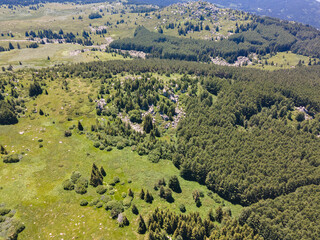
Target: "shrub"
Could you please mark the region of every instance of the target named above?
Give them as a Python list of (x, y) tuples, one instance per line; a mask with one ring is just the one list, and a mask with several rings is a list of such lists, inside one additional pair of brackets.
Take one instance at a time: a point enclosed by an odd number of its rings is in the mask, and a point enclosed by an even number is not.
[(122, 194), (122, 198), (126, 198), (127, 195), (124, 191)]
[(119, 183), (120, 181), (119, 177), (115, 176), (117, 177), (114, 177), (113, 181), (115, 182), (113, 183)]
[(8, 214), (11, 210), (7, 208), (0, 208), (0, 216), (3, 216)]
[(113, 190), (112, 189), (109, 193), (110, 195), (114, 195), (115, 191)]
[(72, 136), (72, 132), (70, 130), (66, 130), (68, 131), (65, 131), (64, 135), (65, 137), (69, 137)]
[(81, 206), (87, 206), (88, 205), (88, 201), (86, 200), (81, 200), (80, 205)]
[(130, 121), (136, 123), (141, 123), (142, 121), (141, 114), (139, 110), (133, 110), (129, 112)]
[(101, 185), (97, 187), (96, 192), (101, 195), (105, 193), (107, 190), (107, 188), (105, 186)]
[(119, 141), (116, 146), (117, 148), (117, 149), (121, 150), (126, 146), (124, 142), (120, 141)]
[(75, 187), (75, 192), (82, 195), (86, 193), (87, 193), (87, 189), (82, 185), (78, 185), (78, 183)]
[(112, 147), (110, 146), (109, 145), (106, 149), (106, 151), (112, 151)]
[(33, 82), (35, 83), (30, 84), (29, 91), (29, 95), (30, 97), (37, 96), (41, 94), (42, 94), (42, 90), (38, 82)]
[(20, 161), (21, 158), (22, 157), (17, 154), (13, 154), (13, 155), (6, 156), (3, 158), (3, 162), (6, 163), (16, 163)]
[(77, 171), (74, 171), (71, 176), (70, 178), (73, 183), (76, 183), (81, 176), (81, 173)]
[(102, 202), (98, 202), (100, 203), (97, 203), (96, 208), (100, 208), (103, 207), (103, 203)]
[(130, 197), (126, 197), (123, 201), (123, 205), (127, 208), (129, 208), (131, 204), (132, 198)]
[(100, 200), (98, 199), (100, 198), (95, 198), (97, 199), (93, 199), (89, 204), (89, 206), (94, 206), (98, 204)]
[(100, 146), (100, 142), (95, 142), (93, 146), (96, 148), (99, 148)]
[(186, 211), (185, 205), (184, 204), (180, 204), (179, 208), (182, 213), (185, 213)]
[(43, 146), (43, 144), (39, 144), (39, 148), (42, 148)]
[(74, 189), (74, 185), (72, 181), (68, 179), (69, 180), (65, 180), (63, 183), (63, 189), (65, 190), (69, 190), (70, 191)]
[(11, 105), (4, 101), (0, 101), (0, 125), (7, 125), (14, 124), (18, 123), (18, 120), (13, 108)]
[(112, 218), (116, 218), (120, 213), (124, 212), (124, 208), (121, 202), (113, 200), (113, 201), (108, 202), (106, 205), (106, 210), (111, 210), (111, 216)]
[(107, 195), (102, 195), (100, 199), (102, 202), (107, 203), (110, 201), (111, 201), (111, 197)]

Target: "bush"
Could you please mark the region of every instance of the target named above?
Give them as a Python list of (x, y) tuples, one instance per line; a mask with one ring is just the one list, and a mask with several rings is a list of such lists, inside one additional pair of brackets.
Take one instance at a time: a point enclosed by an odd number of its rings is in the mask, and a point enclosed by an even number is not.
[(69, 137), (72, 136), (72, 132), (70, 130), (66, 130), (68, 131), (65, 131), (64, 135), (65, 137)]
[(111, 210), (111, 216), (112, 218), (116, 218), (120, 213), (124, 212), (124, 208), (121, 202), (113, 200), (114, 201), (111, 201), (106, 204), (106, 208), (104, 209), (109, 210)]
[(127, 195), (124, 191), (122, 194), (122, 198), (126, 198)]
[(87, 191), (86, 187), (82, 186), (84, 185), (78, 185), (78, 183), (75, 187), (75, 192), (82, 195), (86, 193), (87, 193)]
[(130, 197), (126, 197), (123, 201), (123, 206), (126, 206), (124, 207), (129, 208), (131, 204), (132, 198)]
[(0, 216), (3, 216), (8, 214), (11, 210), (7, 208), (0, 208)]
[(3, 158), (3, 162), (6, 163), (16, 163), (20, 161), (21, 158), (22, 157), (17, 154), (13, 154), (13, 155), (6, 156)]
[(106, 149), (106, 151), (112, 151), (112, 147), (110, 146), (109, 145)]
[(107, 203), (110, 201), (111, 201), (111, 197), (107, 195), (102, 195), (100, 199), (102, 202)]
[(136, 123), (141, 123), (142, 121), (141, 114), (139, 110), (133, 110), (129, 112), (130, 121)]
[(186, 209), (184, 204), (181, 204), (179, 207), (179, 208), (182, 213), (185, 213), (186, 211)]
[(33, 82), (35, 83), (30, 84), (29, 91), (29, 95), (30, 97), (37, 96), (41, 94), (42, 94), (42, 90), (38, 82)]
[(103, 207), (103, 203), (102, 202), (98, 202), (100, 203), (97, 203), (96, 208), (100, 208)]
[(74, 171), (71, 176), (70, 178), (73, 183), (76, 183), (81, 176), (81, 173), (77, 171)]
[(117, 149), (121, 150), (126, 146), (124, 142), (120, 141), (121, 142), (118, 142), (116, 146), (117, 148)]
[(68, 179), (69, 180), (65, 180), (63, 183), (63, 189), (66, 190), (70, 190), (68, 191), (74, 190), (74, 185), (72, 181)]
[(88, 205), (88, 201), (86, 200), (81, 200), (80, 205), (81, 206), (87, 206)]
[(98, 199), (100, 198), (95, 198), (97, 199), (93, 199), (89, 204), (89, 206), (94, 206), (98, 204), (100, 200)]
[(115, 184), (120, 182), (120, 181), (119, 177), (116, 176), (116, 178), (115, 176), (113, 180)]
[(88, 18), (89, 16), (89, 19), (93, 19), (102, 18), (102, 14), (101, 16), (97, 11), (97, 13), (93, 13), (89, 14)]
[(101, 195), (105, 193), (106, 193), (107, 189), (105, 186), (101, 185), (99, 185), (96, 190), (97, 193)]
[(96, 148), (99, 148), (100, 146), (100, 142), (95, 142), (93, 146)]
[(140, 214), (139, 213), (139, 211), (135, 204), (133, 204), (132, 207), (132, 213), (136, 215)]

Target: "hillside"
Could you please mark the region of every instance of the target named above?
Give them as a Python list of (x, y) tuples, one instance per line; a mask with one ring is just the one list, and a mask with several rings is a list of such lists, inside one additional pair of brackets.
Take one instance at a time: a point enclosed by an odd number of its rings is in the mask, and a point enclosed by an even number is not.
[(0, 6), (0, 240), (35, 239), (90, 239), (207, 240), (320, 239), (319, 218), (320, 164), (320, 32), (313, 27), (269, 17), (260, 17), (246, 12), (222, 8), (207, 2), (180, 3), (161, 8), (151, 5), (115, 1), (82, 4), (70, 3), (47, 3), (35, 5)]

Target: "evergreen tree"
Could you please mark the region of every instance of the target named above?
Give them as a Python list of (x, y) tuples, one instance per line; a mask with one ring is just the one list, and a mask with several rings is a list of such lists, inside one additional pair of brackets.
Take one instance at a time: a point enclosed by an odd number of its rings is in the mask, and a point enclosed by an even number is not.
[(147, 192), (145, 196), (145, 201), (148, 203), (152, 203), (153, 199), (153, 197), (151, 193), (149, 193), (148, 189)]
[(132, 197), (133, 199), (134, 195), (134, 194), (132, 190), (131, 189), (130, 187), (128, 191), (128, 196)]
[(175, 192), (180, 193), (182, 192), (181, 189), (179, 181), (177, 176), (172, 176), (169, 180), (168, 184), (169, 188), (170, 188)]
[(90, 181), (90, 185), (94, 186), (92, 187), (97, 187), (99, 185), (103, 185), (103, 176), (96, 165), (94, 164), (96, 163), (93, 163), (91, 175)]
[(107, 176), (106, 175), (106, 173), (103, 167), (104, 166), (101, 166), (100, 171), (103, 177)]
[(150, 114), (148, 114), (147, 116), (146, 114), (143, 125), (143, 129), (146, 133), (150, 133), (153, 128), (152, 118)]
[(84, 129), (80, 121), (78, 121), (78, 127), (79, 131), (83, 131)]
[(135, 204), (133, 204), (132, 207), (132, 213), (136, 215), (140, 214), (139, 213), (139, 211)]
[(138, 233), (140, 234), (144, 234), (146, 231), (147, 230), (145, 222), (141, 215), (140, 214), (138, 221), (138, 225), (139, 225), (138, 229)]
[(139, 198), (143, 200), (145, 197), (145, 193), (143, 189), (141, 189), (141, 191), (139, 195)]

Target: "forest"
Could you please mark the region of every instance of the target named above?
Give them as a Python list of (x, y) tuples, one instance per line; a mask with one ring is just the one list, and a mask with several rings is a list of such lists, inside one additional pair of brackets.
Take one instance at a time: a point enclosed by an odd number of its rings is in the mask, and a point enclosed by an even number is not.
[[(151, 79), (152, 73), (171, 74), (178, 72), (187, 74), (174, 84), (178, 89), (186, 89), (189, 97), (183, 99), (187, 116), (177, 125), (177, 143), (165, 144), (157, 139), (161, 133), (155, 133), (159, 130), (146, 130), (147, 135), (139, 135), (121, 123), (120, 118), (111, 125), (99, 124), (90, 128), (93, 134), (89, 135), (96, 147), (102, 149), (115, 147), (119, 149), (137, 144), (137, 151), (141, 154), (152, 155), (148, 159), (156, 163), (164, 159), (171, 159), (173, 163), (180, 171), (180, 175), (185, 179), (199, 182), (226, 199), (250, 207), (242, 215), (239, 222), (251, 226), (255, 232), (269, 240), (269, 234), (274, 234), (274, 239), (292, 239), (299, 234), (318, 237), (319, 232), (313, 230), (316, 223), (316, 212), (317, 204), (308, 205), (309, 221), (302, 218), (296, 218), (291, 222), (286, 224), (290, 230), (279, 230), (278, 221), (260, 209), (270, 208), (270, 211), (279, 211), (278, 201), (293, 201), (297, 204), (302, 204), (306, 199), (297, 197), (305, 190), (309, 192), (309, 197), (315, 199), (319, 191), (320, 176), (319, 167), (319, 155), (320, 115), (319, 80), (320, 66), (315, 66), (270, 72), (260, 70), (224, 67), (192, 62), (150, 59), (143, 60), (100, 62), (62, 66), (58, 68), (40, 70), (38, 80), (49, 78), (54, 74), (59, 75), (61, 79), (73, 77), (91, 78), (104, 83), (99, 93), (113, 103), (115, 113), (96, 113), (116, 116), (118, 112), (132, 113), (132, 120), (147, 123), (147, 119), (136, 118), (135, 111), (131, 108), (145, 110), (152, 104), (160, 107), (157, 102), (169, 104), (157, 95), (161, 88), (161, 82), (157, 83), (154, 89), (150, 87), (156, 79)], [(150, 79), (111, 85), (108, 79), (114, 75), (125, 72), (136, 74), (150, 74)], [(155, 98), (150, 98), (149, 103), (142, 103), (134, 91), (144, 94), (148, 93)], [(295, 214), (296, 208), (288, 207), (284, 213), (284, 219)], [(261, 225), (256, 225), (255, 220), (260, 215), (267, 219)], [(296, 224), (304, 224), (305, 232), (297, 233)], [(301, 106), (305, 106), (305, 113), (296, 109)], [(13, 99), (10, 103), (15, 106)]]
[(113, 41), (109, 47), (125, 50), (135, 50), (149, 53), (151, 57), (192, 61), (196, 61), (209, 62), (211, 57), (221, 57), (230, 63), (236, 61), (238, 56), (248, 56), (252, 53), (263, 55), (270, 53), (284, 52), (291, 50), (296, 53), (312, 57), (320, 57), (318, 41), (319, 35), (319, 31), (314, 28), (295, 23), (291, 23), (270, 18), (255, 17), (250, 24), (238, 26), (233, 35), (226, 39), (220, 41), (198, 40), (169, 36), (149, 31), (145, 27), (141, 26), (137, 27), (133, 38), (126, 38)]

